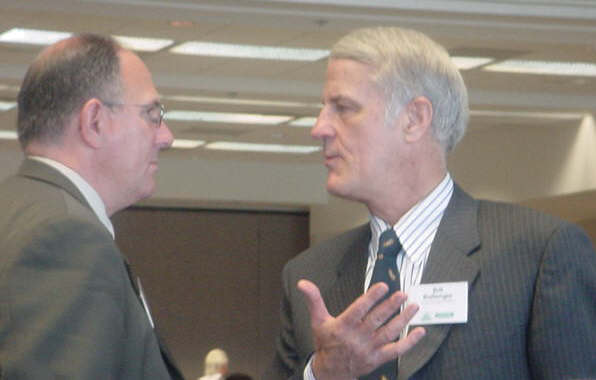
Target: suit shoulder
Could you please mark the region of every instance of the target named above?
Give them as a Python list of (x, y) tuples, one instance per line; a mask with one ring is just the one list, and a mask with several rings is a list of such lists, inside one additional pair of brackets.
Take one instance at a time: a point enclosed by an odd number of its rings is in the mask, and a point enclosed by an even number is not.
[(506, 237), (513, 239), (523, 239), (536, 242), (541, 241), (546, 242), (559, 231), (566, 230), (578, 232), (584, 234), (583, 230), (578, 225), (561, 219), (555, 216), (523, 206), (502, 202), (480, 200), (478, 210), (478, 223), (481, 233), (485, 238), (491, 236), (497, 237), (502, 239)]
[(570, 224), (555, 216), (527, 207), (515, 204), (503, 202), (486, 200), (478, 200), (478, 211), (480, 219), (499, 221), (502, 223), (528, 223), (539, 226), (555, 228), (563, 224)]
[(0, 225), (3, 229), (14, 228), (24, 229), (35, 226), (49, 219), (58, 219), (64, 217), (70, 217), (74, 219), (79, 219), (84, 222), (96, 223), (99, 227), (99, 222), (91, 209), (73, 197), (69, 193), (57, 186), (41, 181), (25, 177), (15, 176), (9, 178), (0, 185), (0, 197), (4, 211), (0, 218)]
[(46, 249), (53, 252), (55, 248), (60, 251), (59, 247), (83, 241), (100, 249), (95, 251), (116, 251), (115, 245), (109, 233), (90, 209), (71, 196), (60, 188), (43, 182), (17, 176), (11, 178), (0, 185), (0, 201), (3, 206), (3, 211), (0, 215), (0, 245), (4, 248), (6, 261), (10, 261), (9, 257), (14, 257), (25, 251)]

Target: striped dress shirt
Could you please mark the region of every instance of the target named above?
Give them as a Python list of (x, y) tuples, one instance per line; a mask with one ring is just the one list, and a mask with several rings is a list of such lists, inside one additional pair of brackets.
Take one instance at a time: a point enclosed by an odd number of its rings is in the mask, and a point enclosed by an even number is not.
[(388, 225), (385, 221), (371, 214), (370, 220), (371, 232), (371, 240), (369, 244), (369, 252), (365, 278), (364, 291), (368, 290), (377, 256), (379, 238), (382, 232), (389, 228), (393, 228), (402, 245), (402, 249), (397, 256), (397, 268), (400, 274), (400, 290), (406, 293), (410, 286), (419, 284), (422, 276), (423, 270), (428, 258), (431, 246), (444, 213), (453, 193), (453, 182), (448, 172), (443, 180), (430, 194), (415, 205), (393, 226)]

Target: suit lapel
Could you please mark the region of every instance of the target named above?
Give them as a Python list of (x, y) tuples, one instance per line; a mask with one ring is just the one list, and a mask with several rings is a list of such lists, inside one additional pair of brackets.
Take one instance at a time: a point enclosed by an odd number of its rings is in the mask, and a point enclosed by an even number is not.
[(353, 230), (341, 243), (337, 248), (337, 252), (342, 252), (343, 256), (340, 260), (336, 272), (335, 283), (328, 287), (322, 294), (330, 314), (336, 316), (342, 312), (357, 298), (363, 294), (365, 272), (368, 255), (368, 246), (370, 239), (370, 227), (368, 223)]
[[(153, 330), (162, 356), (167, 369), (173, 380), (183, 379), (183, 378), (167, 346), (158, 331), (157, 324), (153, 328)], [(147, 307), (142, 300), (141, 293), (136, 281), (137, 277), (134, 275), (128, 260), (124, 255), (122, 255), (130, 283), (139, 302), (144, 309)], [(150, 310), (144, 310), (149, 314)]]
[(184, 377), (180, 371), (174, 359), (167, 346), (164, 342), (160, 335), (158, 330), (154, 329), (155, 334), (158, 342), (161, 354), (169, 374), (173, 380), (184, 380)]
[[(430, 283), (464, 281), (468, 282), (470, 292), (479, 271), (478, 265), (468, 257), (480, 246), (477, 222), (477, 202), (467, 195), (456, 184), (452, 198), (446, 210), (432, 245), (428, 260), (422, 278), (422, 283)], [(427, 332), (424, 338), (411, 350), (400, 358), (398, 374), (398, 380), (404, 380), (409, 378), (430, 360), (446, 337), (452, 325), (431, 325), (425, 326)]]

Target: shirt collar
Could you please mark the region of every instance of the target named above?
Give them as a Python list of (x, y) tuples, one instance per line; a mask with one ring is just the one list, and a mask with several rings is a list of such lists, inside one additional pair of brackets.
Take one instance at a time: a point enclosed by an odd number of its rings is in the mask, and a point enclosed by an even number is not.
[(371, 239), (373, 259), (376, 259), (376, 255), (380, 234), (387, 229), (392, 228), (394, 229), (402, 245), (402, 249), (409, 258), (415, 261), (415, 257), (410, 256), (417, 251), (414, 246), (418, 244), (415, 237), (425, 233), (434, 233), (438, 227), (439, 222), (448, 204), (453, 192), (453, 181), (449, 173), (446, 174), (442, 181), (424, 198), (417, 203), (400, 218), (394, 226), (390, 225), (382, 219), (370, 213)]
[(73, 183), (82, 194), (99, 220), (106, 228), (114, 239), (115, 234), (113, 226), (106, 212), (105, 205), (99, 195), (88, 182), (81, 177), (78, 173), (59, 162), (46, 157), (36, 156), (28, 156), (28, 158), (39, 161), (48, 165), (57, 170)]

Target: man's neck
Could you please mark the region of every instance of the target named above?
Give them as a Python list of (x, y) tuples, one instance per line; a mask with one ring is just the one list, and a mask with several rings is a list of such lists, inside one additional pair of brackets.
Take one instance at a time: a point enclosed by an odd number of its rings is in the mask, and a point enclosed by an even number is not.
[(403, 186), (399, 189), (394, 189), (389, 191), (385, 191), (377, 197), (365, 203), (370, 213), (382, 219), (389, 224), (393, 225), (415, 205), (430, 194), (444, 179), (447, 174), (446, 170), (436, 172), (433, 176), (429, 176), (423, 181), (413, 181), (413, 186)]

